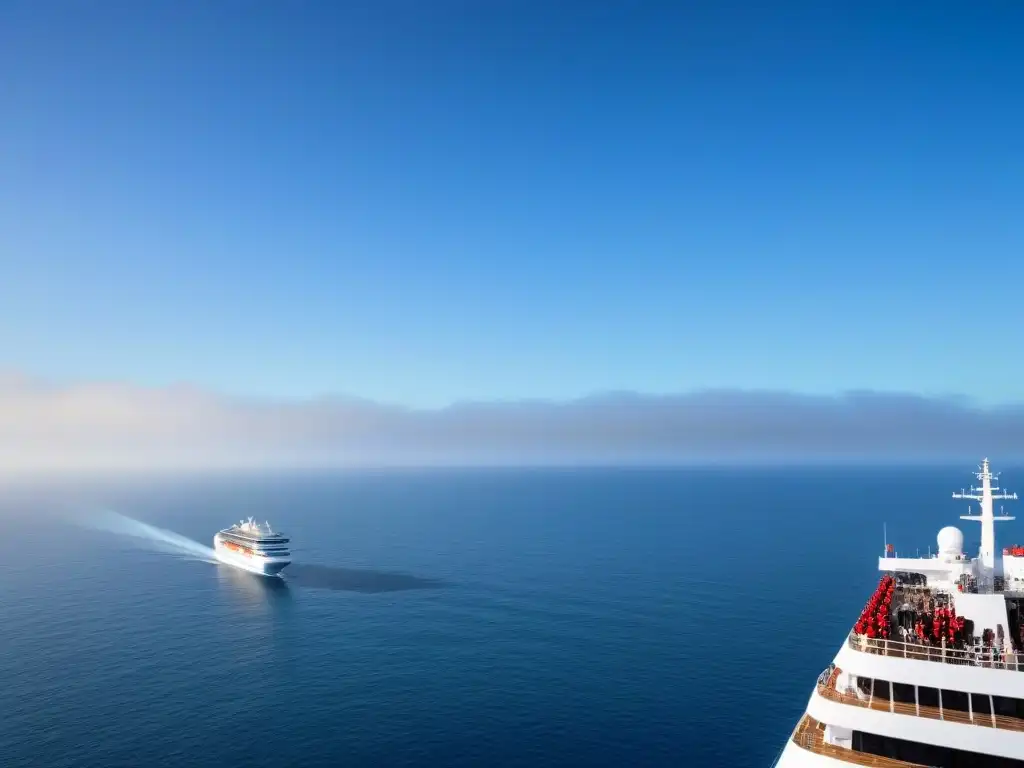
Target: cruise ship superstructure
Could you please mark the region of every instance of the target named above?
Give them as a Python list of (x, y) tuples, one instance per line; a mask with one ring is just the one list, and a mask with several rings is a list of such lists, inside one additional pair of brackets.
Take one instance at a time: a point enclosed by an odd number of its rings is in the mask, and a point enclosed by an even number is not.
[(924, 557), (904, 557), (887, 542), (878, 563), (883, 575), (832, 663), (821, 672), (802, 717), (775, 763), (781, 768), (838, 768), (845, 765), (909, 768), (920, 766), (1005, 768), (1024, 765), (1024, 624), (1021, 614), (1024, 597), (1024, 548), (1015, 546), (996, 551), (995, 522), (1015, 519), (994, 513), (994, 502), (1018, 498), (1001, 490), (986, 458), (976, 474), (981, 486), (953, 494), (953, 498), (977, 503), (981, 509), (960, 517), (981, 524), (981, 543), (977, 558), (963, 554), (963, 532), (951, 526), (938, 531), (938, 552)]
[(247, 521), (242, 521), (217, 533), (214, 538), (214, 549), (218, 559), (227, 564), (236, 566), (252, 572), (268, 576), (277, 576), (291, 561), (291, 554), (288, 548), (289, 540), (285, 534), (273, 531), (269, 523), (261, 525), (250, 517)]

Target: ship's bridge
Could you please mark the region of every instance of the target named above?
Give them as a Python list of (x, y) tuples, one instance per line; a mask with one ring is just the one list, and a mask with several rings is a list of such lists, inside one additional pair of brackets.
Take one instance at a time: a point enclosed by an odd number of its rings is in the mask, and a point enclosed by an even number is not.
[(919, 574), (925, 578), (928, 584), (935, 586), (943, 586), (952, 590), (958, 589), (956, 585), (969, 583), (969, 579), (975, 575), (974, 561), (962, 556), (953, 560), (946, 560), (937, 555), (929, 557), (879, 557), (879, 571), (895, 574)]

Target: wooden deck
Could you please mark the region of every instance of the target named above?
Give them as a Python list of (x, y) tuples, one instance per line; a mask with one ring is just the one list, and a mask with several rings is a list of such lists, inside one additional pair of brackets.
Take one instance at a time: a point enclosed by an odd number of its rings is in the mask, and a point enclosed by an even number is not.
[(833, 758), (850, 764), (878, 768), (927, 768), (919, 764), (878, 756), (828, 744), (824, 740), (824, 725), (810, 716), (805, 714), (793, 734), (793, 740), (797, 745), (814, 753)]

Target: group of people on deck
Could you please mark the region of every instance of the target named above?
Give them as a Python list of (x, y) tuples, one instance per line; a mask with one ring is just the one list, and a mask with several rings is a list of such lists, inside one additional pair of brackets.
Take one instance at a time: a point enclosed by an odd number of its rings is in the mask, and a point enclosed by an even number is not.
[(938, 646), (945, 640), (946, 647), (957, 648), (964, 648), (971, 636), (966, 625), (970, 622), (963, 617), (957, 615), (952, 607), (946, 606), (937, 606), (932, 614), (916, 615), (911, 636), (907, 638), (907, 641)]
[(864, 609), (855, 627), (855, 632), (870, 638), (877, 638), (888, 639), (890, 631), (890, 610), (895, 583), (891, 575), (885, 574), (880, 580), (879, 584)]
[(896, 639), (909, 643), (933, 646), (944, 645), (949, 648), (964, 648), (972, 639), (973, 623), (962, 616), (957, 615), (951, 604), (937, 604), (935, 597), (927, 592), (920, 594), (904, 603), (903, 598), (908, 596), (902, 590), (896, 595), (897, 582), (887, 573), (881, 579), (855, 626), (855, 632), (870, 639), (888, 639), (893, 635), (892, 608), (894, 596), (898, 597), (899, 609), (897, 626), (899, 635)]

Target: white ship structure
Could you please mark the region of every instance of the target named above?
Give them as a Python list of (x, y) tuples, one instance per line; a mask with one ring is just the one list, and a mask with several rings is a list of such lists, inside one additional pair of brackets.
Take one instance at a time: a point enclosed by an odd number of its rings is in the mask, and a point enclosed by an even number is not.
[(273, 531), (269, 523), (261, 525), (250, 517), (247, 521), (242, 521), (217, 533), (214, 538), (214, 548), (217, 558), (224, 563), (242, 568), (252, 572), (268, 576), (278, 576), (283, 569), (291, 563), (291, 554), (288, 548), (289, 540), (285, 534)]
[(1018, 498), (1001, 490), (986, 458), (976, 474), (981, 485), (952, 495), (979, 504), (979, 511), (961, 517), (981, 524), (981, 543), (977, 558), (963, 554), (963, 535), (957, 527), (944, 527), (938, 534), (938, 553), (924, 557), (902, 557), (888, 542), (878, 564), (882, 577), (832, 663), (820, 675), (802, 716), (775, 764), (781, 768), (838, 768), (847, 765), (911, 768), (918, 766), (1005, 768), (1024, 765), (1024, 621), (1021, 614), (1024, 601), (1024, 547), (1012, 546), (996, 552), (995, 522), (1015, 519), (993, 513), (994, 502)]

